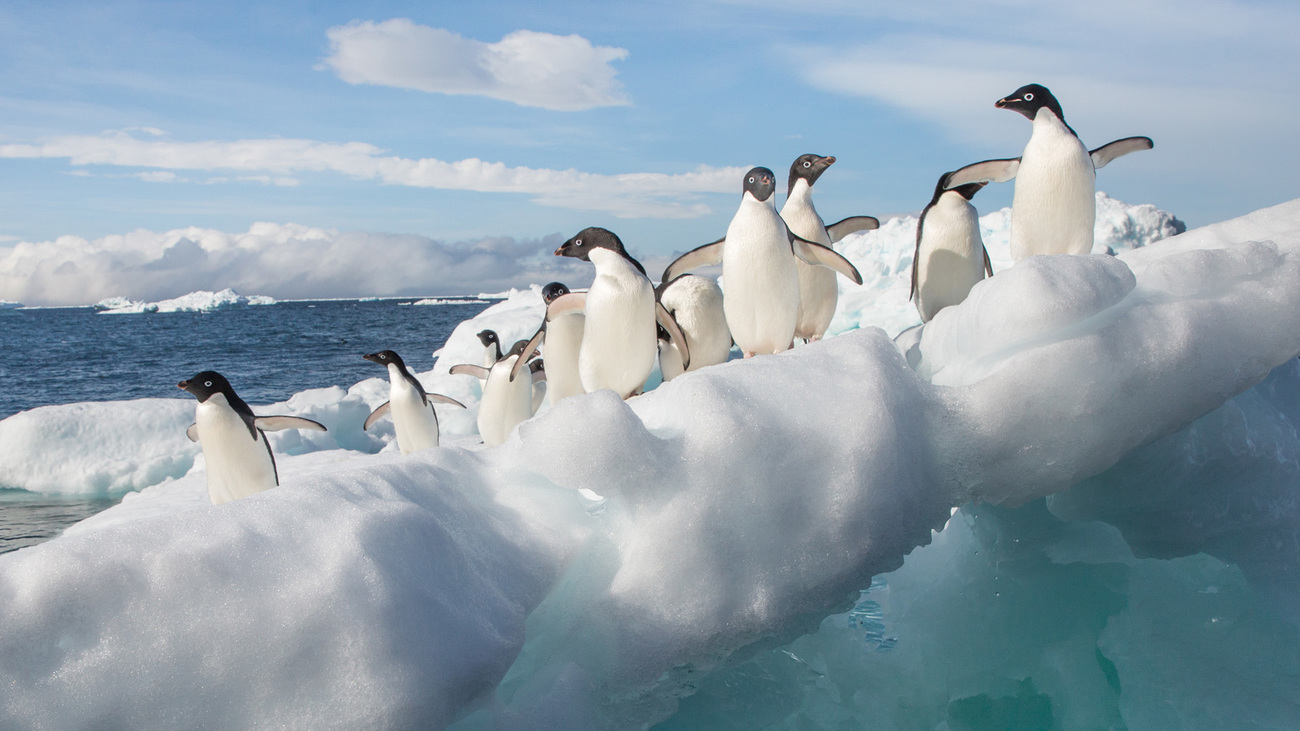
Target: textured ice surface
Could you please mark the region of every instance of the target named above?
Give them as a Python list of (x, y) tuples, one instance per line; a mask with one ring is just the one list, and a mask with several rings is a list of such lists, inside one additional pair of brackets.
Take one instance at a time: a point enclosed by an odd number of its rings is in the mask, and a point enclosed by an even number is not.
[(140, 302), (121, 297), (108, 298), (93, 305), (102, 314), (136, 314), (164, 312), (198, 311), (211, 311), (241, 305), (266, 305), (275, 304), (276, 300), (265, 295), (244, 296), (229, 288), (218, 292), (204, 291), (197, 291), (176, 298), (153, 302)]

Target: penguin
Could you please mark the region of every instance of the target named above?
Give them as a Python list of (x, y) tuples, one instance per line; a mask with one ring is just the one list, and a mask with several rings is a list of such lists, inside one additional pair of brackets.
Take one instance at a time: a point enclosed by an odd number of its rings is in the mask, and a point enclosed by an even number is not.
[(423, 386), (409, 371), (400, 356), (393, 350), (385, 350), (361, 356), (366, 360), (385, 367), (390, 379), (390, 399), (378, 407), (368, 416), (363, 425), (363, 430), (368, 430), (377, 420), (386, 415), (392, 415), (398, 446), (403, 455), (439, 445), (439, 424), (433, 403), (443, 403), (465, 408), (459, 401), (446, 396), (426, 392)]
[(1021, 157), (983, 161), (969, 165), (951, 174), (948, 185), (951, 189), (974, 182), (1004, 182), (1015, 179), (1011, 221), (1011, 254), (1015, 261), (1037, 254), (1086, 254), (1092, 251), (1095, 222), (1095, 172), (1116, 158), (1136, 151), (1153, 149), (1153, 140), (1140, 136), (1122, 138), (1090, 151), (1080, 141), (1076, 132), (1065, 120), (1061, 105), (1047, 88), (1037, 84), (1028, 84), (996, 102), (995, 107), (1016, 111), (1032, 121), (1033, 131)]
[[(687, 274), (661, 284), (656, 288), (658, 299), (680, 328), (691, 355), (689, 370), (697, 370), (706, 366), (724, 362), (728, 359), (732, 345), (732, 337), (726, 321), (723, 294), (716, 282), (709, 278)], [(665, 382), (688, 370), (683, 367), (681, 355), (674, 344), (667, 329), (659, 326), (659, 347), (660, 367)]]
[(207, 482), (210, 500), (215, 505), (244, 497), (278, 486), (278, 475), (274, 458), (264, 432), (287, 429), (304, 429), (327, 431), (325, 426), (313, 420), (291, 416), (256, 416), (246, 402), (237, 395), (226, 378), (216, 371), (202, 371), (190, 379), (180, 381), (177, 386), (195, 396), (198, 401), (195, 423), (185, 431), (190, 440), (200, 443), (205, 459)]
[(499, 336), (493, 329), (485, 329), (476, 334), (478, 338), (485, 348), (485, 352), (483, 358), (483, 367), (489, 369), (502, 357), (502, 353)]
[(584, 391), (591, 392), (601, 389), (613, 390), (625, 399), (640, 392), (653, 369), (657, 350), (656, 321), (675, 335), (685, 364), (689, 367), (689, 349), (676, 324), (655, 297), (655, 291), (642, 265), (629, 255), (617, 235), (606, 229), (589, 226), (556, 249), (556, 254), (590, 262), (596, 267), (596, 277), (585, 295), (571, 293), (560, 297), (548, 307), (548, 319), (581, 306), (585, 318), (582, 341), (579, 353), (579, 374)]
[(521, 358), (529, 341), (519, 340), (489, 369), (473, 364), (454, 365), (449, 372), (454, 375), (472, 375), (485, 381), (477, 417), (477, 424), (480, 435), (487, 446), (497, 446), (505, 441), (514, 427), (533, 415), (533, 380), (544, 380), (544, 371), (530, 371), (532, 378), (512, 378), (512, 370), (517, 362), (522, 362), (527, 369), (526, 357)]
[(949, 190), (948, 180), (952, 173), (946, 173), (940, 177), (931, 200), (921, 213), (918, 223), (909, 298), (915, 301), (922, 322), (929, 322), (941, 308), (961, 303), (975, 284), (987, 275), (992, 276), (991, 264), (981, 237), (977, 210), (969, 202), (987, 182), (968, 183)]
[(540, 327), (530, 340), (525, 351), (525, 361), (540, 345), (545, 358), (546, 386), (546, 402), (553, 406), (564, 398), (585, 393), (579, 371), (579, 356), (585, 325), (585, 316), (579, 303), (581, 299), (569, 299), (575, 306), (568, 308), (562, 306), (552, 309), (552, 304), (571, 293), (567, 286), (559, 282), (551, 282), (541, 289), (547, 312)]
[[(781, 216), (791, 231), (802, 238), (830, 247), (849, 233), (878, 229), (879, 220), (870, 216), (854, 216), (827, 226), (814, 207), (812, 200), (812, 188), (821, 175), (836, 161), (836, 157), (803, 154), (793, 162), (789, 172), (787, 198), (781, 210)], [(834, 315), (838, 298), (838, 289), (834, 270), (809, 264), (796, 258), (800, 297), (794, 336), (807, 342), (815, 342), (823, 337)]]
[(670, 264), (661, 280), (667, 282), (692, 269), (721, 262), (726, 290), (724, 313), (733, 338), (745, 357), (787, 350), (792, 345), (798, 312), (799, 292), (796, 256), (812, 264), (830, 267), (860, 285), (863, 280), (854, 266), (834, 250), (794, 234), (775, 209), (775, 175), (766, 167), (754, 167), (745, 175), (741, 203), (723, 238), (687, 252)]

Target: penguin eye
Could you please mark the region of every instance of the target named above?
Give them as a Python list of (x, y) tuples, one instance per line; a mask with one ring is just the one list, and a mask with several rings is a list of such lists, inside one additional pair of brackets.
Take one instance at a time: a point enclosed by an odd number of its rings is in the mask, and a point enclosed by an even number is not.
[(380, 354), (380, 356), (378, 356), (382, 359), (386, 359), (388, 357), (384, 354)]
[(583, 245), (583, 241), (580, 239), (578, 239), (574, 241), (574, 245), (579, 247)]
[(210, 381), (206, 381), (204, 385), (206, 386), (204, 387), (212, 387), (212, 382)]
[(755, 178), (754, 177), (750, 177), (748, 180), (748, 182), (752, 184), (753, 183), (755, 182)]
[(810, 161), (806, 161), (803, 163), (803, 167), (808, 168), (812, 167), (811, 166), (811, 162)]
[(1035, 95), (1031, 92), (1026, 92), (1023, 96), (1024, 101), (1033, 101)]

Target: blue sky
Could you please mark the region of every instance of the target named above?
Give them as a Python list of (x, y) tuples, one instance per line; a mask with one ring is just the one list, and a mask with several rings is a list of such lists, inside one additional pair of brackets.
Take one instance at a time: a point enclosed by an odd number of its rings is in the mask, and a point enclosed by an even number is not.
[[(824, 218), (911, 212), (924, 206), (940, 173), (980, 159), (1018, 155), (1029, 133), (1029, 122), (992, 104), (1023, 83), (1041, 82), (1056, 92), (1071, 123), (1090, 147), (1136, 133), (1154, 137), (1156, 150), (1122, 159), (1099, 173), (1098, 188), (1131, 203), (1150, 202), (1200, 226), (1300, 196), (1296, 175), (1300, 8), (1289, 2), (1167, 1), (1060, 3), (702, 1), (624, 4), (567, 2), (288, 4), (133, 2), (10, 2), (0, 7), (0, 296), (54, 303), (59, 284), (40, 291), (15, 282), (45, 270), (30, 246), (19, 263), (14, 246), (79, 238), (76, 262), (137, 229), (160, 233), (192, 227), (239, 235), (256, 222), (422, 237), (439, 246), (502, 239), (546, 245), (592, 224), (612, 228), (643, 258), (663, 257), (721, 236), (739, 198), (739, 170), (765, 164), (783, 178), (791, 161), (805, 151), (838, 156), (814, 195)], [(1008, 205), (1012, 187), (987, 188), (974, 202), (984, 212)], [(473, 282), (441, 281), (432, 290), (474, 290)]]

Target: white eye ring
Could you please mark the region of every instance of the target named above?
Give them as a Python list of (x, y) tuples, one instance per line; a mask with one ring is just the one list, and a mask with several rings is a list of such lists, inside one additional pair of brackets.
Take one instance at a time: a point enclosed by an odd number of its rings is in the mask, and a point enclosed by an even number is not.
[(748, 180), (749, 183), (753, 183), (755, 182), (755, 178), (751, 177)]
[(582, 246), (583, 244), (582, 239), (577, 239), (579, 240), (575, 240), (574, 245), (577, 246)]
[(205, 387), (212, 387), (212, 383), (211, 381), (207, 381), (206, 383), (205, 381)]
[(386, 355), (385, 354), (381, 354), (379, 357), (382, 359), (386, 359)]
[(807, 168), (811, 167), (811, 162), (806, 160), (803, 164), (804, 167)]
[(1023, 95), (1023, 99), (1026, 101), (1032, 101), (1034, 98), (1034, 93), (1030, 92)]

